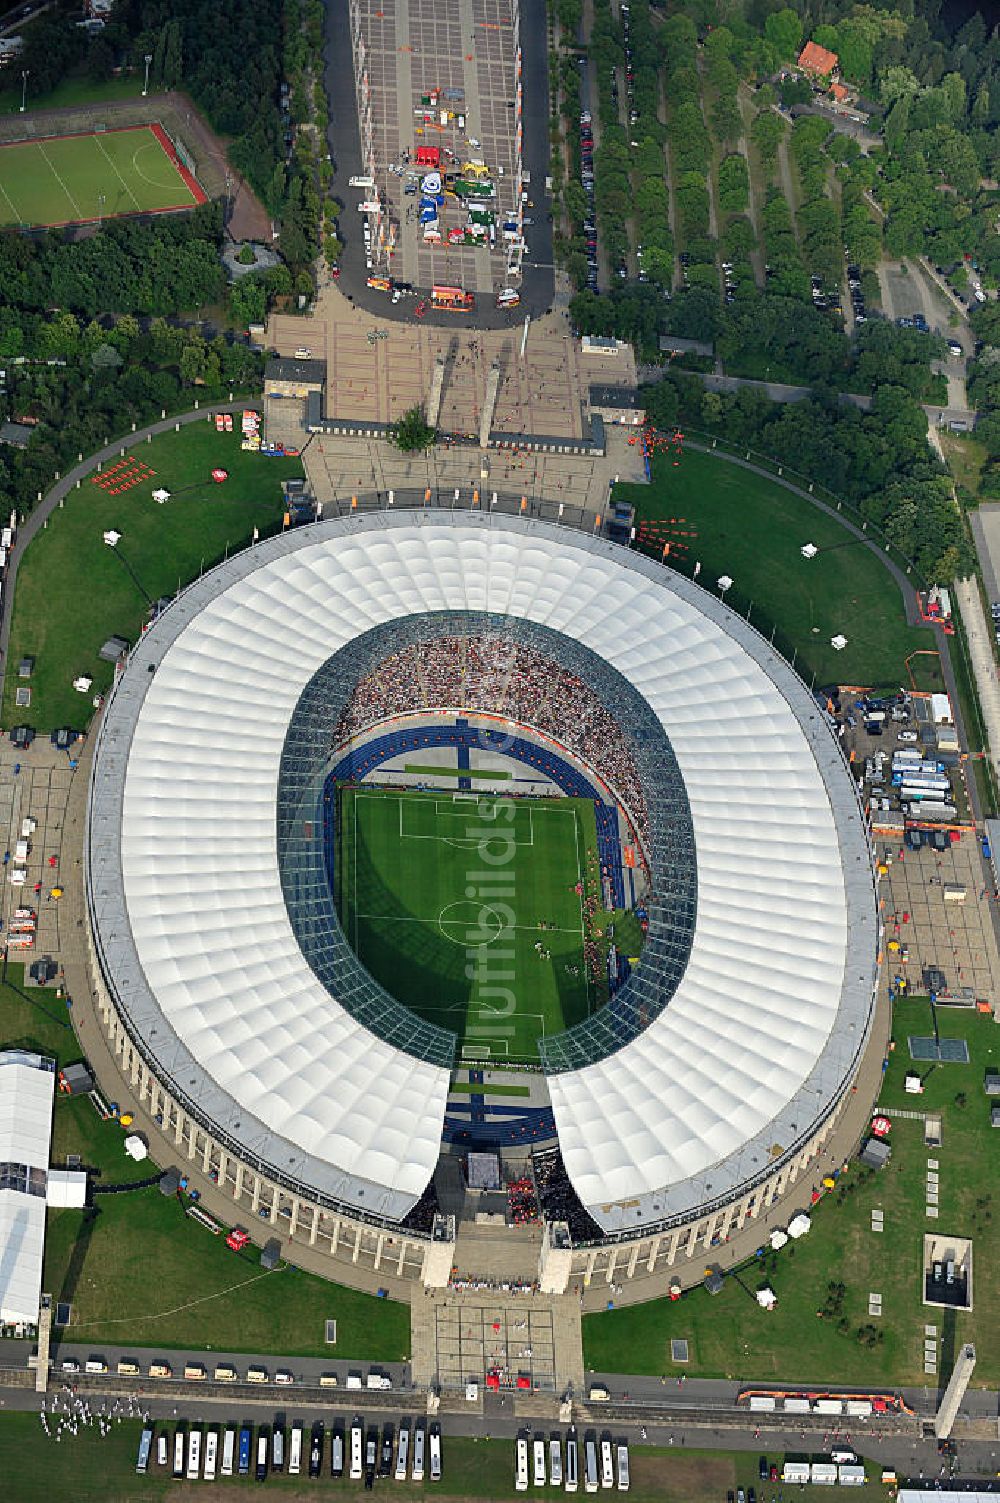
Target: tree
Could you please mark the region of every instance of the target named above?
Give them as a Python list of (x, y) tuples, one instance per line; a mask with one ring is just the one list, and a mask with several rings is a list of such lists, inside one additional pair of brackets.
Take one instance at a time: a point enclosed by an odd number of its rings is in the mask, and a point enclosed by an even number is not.
[(784, 8), (768, 16), (765, 25), (765, 36), (783, 58), (791, 58), (797, 56), (802, 36), (802, 21), (798, 14), (790, 8)]
[(390, 438), (402, 452), (413, 452), (425, 450), (433, 446), (436, 438), (436, 430), (428, 425), (423, 409), (419, 406), (414, 406), (404, 413), (400, 420), (390, 428)]

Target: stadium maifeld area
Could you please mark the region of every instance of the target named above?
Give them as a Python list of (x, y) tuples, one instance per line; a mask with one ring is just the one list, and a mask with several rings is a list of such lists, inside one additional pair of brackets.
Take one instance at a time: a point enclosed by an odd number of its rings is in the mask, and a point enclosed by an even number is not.
[[(605, 1236), (637, 1235), (730, 1203), (816, 1152), (850, 1093), (872, 1034), (880, 941), (877, 895), (866, 822), (845, 757), (812, 694), (768, 642), (708, 591), (641, 555), (582, 532), (517, 516), (399, 508), (320, 522), (252, 547), (187, 588), (142, 637), (112, 693), (97, 733), (86, 846), (88, 909), (94, 949), (115, 1021), (186, 1111), (234, 1152), (321, 1204), (396, 1226), (419, 1203), (434, 1175), (462, 1032), (426, 1011), (461, 979), (440, 971), (442, 953), (488, 973), (479, 1004), (501, 1018), (534, 1008), (546, 973), (556, 1002), (536, 1044), (564, 1168), (578, 1200)], [(647, 941), (596, 1009), (571, 986), (583, 907), (604, 927), (634, 878), (620, 853), (632, 841), (639, 847)], [(583, 798), (590, 815), (532, 854), (533, 831), (564, 799)], [(448, 905), (473, 899), (487, 934), (470, 942)], [(586, 887), (593, 828), (601, 850), (595, 890)], [(351, 860), (351, 881), (338, 893), (337, 863)], [(408, 788), (389, 788), (392, 767), (411, 774)], [(347, 831), (330, 851), (330, 825), (341, 818)], [(378, 947), (395, 952), (381, 975)]]
[(41, 137), (0, 143), (0, 223), (36, 228), (52, 228), (142, 213), (155, 214), (187, 209), (208, 201), (206, 193), (179, 156), (173, 141), (160, 123), (152, 123)]

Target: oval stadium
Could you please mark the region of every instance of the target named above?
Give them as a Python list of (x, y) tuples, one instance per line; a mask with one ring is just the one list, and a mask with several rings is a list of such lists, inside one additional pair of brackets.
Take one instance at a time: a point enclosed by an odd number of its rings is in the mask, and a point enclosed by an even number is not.
[(753, 1218), (804, 1208), (870, 1042), (881, 936), (868, 830), (848, 767), (821, 704), (770, 645), (714, 595), (635, 552), (586, 533), (517, 516), (423, 509), (359, 513), (285, 533), (232, 558), (179, 595), (142, 638), (112, 693), (98, 732), (88, 814), (86, 864), (91, 963), (103, 1024), (127, 1080), (175, 1154), (212, 1180), (232, 1219), (273, 1229), (293, 1262), (297, 1241), (330, 1256), (330, 1275), (350, 1283), (356, 1268), (402, 1290), (478, 1272), (462, 1231), (478, 1207), (500, 1213), (512, 1246), (528, 1222), (540, 1287), (559, 1293), (575, 1278), (668, 1274), (693, 1283), (716, 1247)]

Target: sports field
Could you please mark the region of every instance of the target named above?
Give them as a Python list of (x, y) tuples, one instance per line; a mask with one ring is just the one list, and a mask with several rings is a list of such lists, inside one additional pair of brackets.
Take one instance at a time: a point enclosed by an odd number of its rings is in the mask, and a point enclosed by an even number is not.
[(358, 788), (339, 792), (336, 902), (345, 933), (365, 967), (393, 995), (426, 1020), (458, 1033), (468, 1056), (500, 1061), (537, 1059), (537, 1039), (585, 1019), (593, 1003), (584, 962), (583, 901), (577, 885), (585, 887), (588, 855), (597, 849), (593, 807), (587, 800), (561, 799), (514, 800), (472, 793), (426, 793)]
[(205, 201), (205, 194), (190, 173), (178, 161), (171, 142), (159, 125), (146, 125), (82, 135), (48, 137), (0, 146), (0, 225), (57, 226), (125, 215), (189, 208)]

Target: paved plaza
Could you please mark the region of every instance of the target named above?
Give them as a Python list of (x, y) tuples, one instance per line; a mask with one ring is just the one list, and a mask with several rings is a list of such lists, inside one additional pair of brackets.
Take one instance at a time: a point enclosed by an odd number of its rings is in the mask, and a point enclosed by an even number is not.
[(560, 1394), (570, 1385), (582, 1390), (583, 1368), (580, 1308), (578, 1299), (523, 1292), (441, 1290), (421, 1294), (414, 1292), (411, 1307), (412, 1376), (416, 1385), (436, 1383), (445, 1389), (462, 1388), (469, 1379), (483, 1384), (487, 1372), (498, 1372), (502, 1388), (516, 1391), (518, 1378), (527, 1379), (533, 1391)]
[[(907, 946), (908, 960), (903, 966), (894, 952), (886, 953), (886, 970), (890, 976), (900, 974), (908, 978), (913, 993), (924, 994), (923, 968), (934, 965), (944, 973), (950, 992), (970, 989), (978, 1000), (993, 1001), (997, 998), (995, 977), (1000, 973), (997, 946), (990, 905), (995, 901), (975, 835), (966, 834), (942, 853), (925, 847), (918, 852), (903, 848), (901, 841), (888, 843), (880, 836), (877, 843), (880, 860), (890, 856), (892, 862), (881, 882), (886, 938)], [(965, 887), (965, 902), (944, 902), (944, 886)]]
[(636, 371), (630, 347), (624, 346), (615, 354), (586, 354), (571, 332), (568, 314), (559, 310), (531, 322), (522, 358), (523, 324), (519, 322), (509, 330), (474, 330), (457, 323), (452, 329), (375, 319), (354, 307), (334, 286), (323, 287), (313, 315), (307, 322), (292, 315), (274, 315), (268, 324), (267, 346), (288, 357), (304, 345), (327, 366), (326, 417), (353, 423), (390, 424), (415, 405), (427, 406), (436, 357), (445, 359), (445, 376), (438, 428), (444, 433), (477, 437), (490, 366), (498, 361), (502, 375), (492, 430), (512, 436), (531, 435), (567, 441), (589, 436), (590, 424), (585, 414), (590, 385), (636, 386)]
[[(398, 234), (389, 269), (395, 277), (427, 289), (434, 283), (457, 285), (489, 298), (504, 286), (505, 252), (501, 236), (495, 249), (448, 246), (447, 231), (462, 224), (466, 216), (455, 199), (447, 200), (441, 215), (442, 245), (424, 245), (418, 219), (417, 196), (404, 196), (401, 169), (423, 145), (453, 152), (455, 169), (472, 159), (485, 162), (497, 191), (498, 218), (510, 217), (515, 209), (518, 176), (516, 158), (516, 30), (511, 0), (359, 0), (357, 11), (370, 93), (376, 180)], [(420, 102), (440, 90), (440, 104), (424, 118)]]
[[(81, 870), (75, 862), (69, 872), (64, 871), (61, 850), (67, 802), (74, 775), (67, 752), (54, 749), (47, 738), (37, 739), (27, 751), (17, 750), (6, 737), (0, 740), (0, 828), (4, 845), (3, 883), (0, 898), (0, 915), (6, 935), (13, 911), (20, 906), (37, 910), (38, 920), (34, 948), (23, 952), (10, 950), (11, 961), (23, 961), (26, 969), (34, 957), (59, 955), (62, 940), (61, 921), (64, 911), (60, 899), (48, 897), (52, 889), (60, 889), (67, 880), (78, 884)], [(22, 821), (30, 818), (36, 825), (28, 840), (29, 850), (26, 862), (15, 860), (16, 843), (21, 837)], [(24, 883), (14, 886), (10, 879), (16, 868), (26, 872)]]

